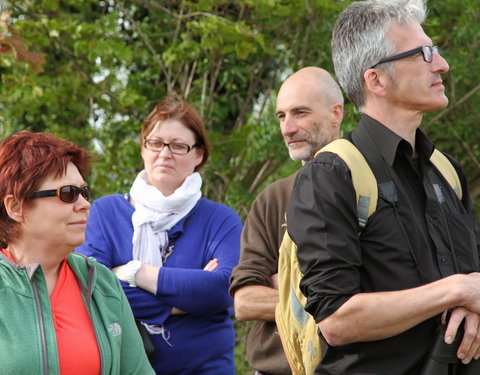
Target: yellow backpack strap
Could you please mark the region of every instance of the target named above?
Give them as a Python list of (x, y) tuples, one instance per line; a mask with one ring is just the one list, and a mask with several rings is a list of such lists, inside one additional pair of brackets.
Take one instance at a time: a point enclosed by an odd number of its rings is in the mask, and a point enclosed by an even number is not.
[(440, 172), (448, 182), (451, 186), (460, 200), (462, 199), (462, 189), (460, 181), (457, 173), (455, 169), (451, 163), (445, 155), (436, 149), (435, 149), (430, 158), (430, 160), (434, 165)]
[(307, 300), (300, 290), (300, 282), (303, 276), (300, 267), (296, 253), (297, 249), (296, 245), (290, 237), (286, 230), (279, 250), (278, 273), (278, 280), (279, 302), (276, 307), (275, 316), (276, 323), (283, 348), (293, 374), (296, 375), (314, 375), (315, 369), (319, 364), (321, 357), (321, 345), (317, 326), (313, 317), (304, 310)]
[(364, 228), (370, 215), (374, 213), (376, 209), (378, 196), (378, 188), (376, 179), (364, 157), (358, 149), (349, 141), (345, 139), (337, 139), (324, 147), (315, 154), (315, 156), (322, 152), (329, 152), (337, 154), (347, 165), (351, 172), (352, 180), (356, 193), (358, 220), (360, 228)]

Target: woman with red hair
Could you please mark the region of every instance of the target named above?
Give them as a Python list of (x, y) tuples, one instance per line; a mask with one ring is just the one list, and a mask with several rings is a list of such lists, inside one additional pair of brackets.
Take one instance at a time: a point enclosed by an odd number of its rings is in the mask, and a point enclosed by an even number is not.
[(70, 142), (45, 133), (22, 131), (2, 141), (0, 145), (0, 299), (0, 361), (3, 374), (44, 374), (94, 375), (107, 374), (153, 374), (142, 347), (142, 343), (127, 300), (115, 275), (102, 265), (81, 255), (73, 253), (74, 248), (83, 243), (90, 206), (90, 191), (85, 179), (91, 156), (83, 149)]

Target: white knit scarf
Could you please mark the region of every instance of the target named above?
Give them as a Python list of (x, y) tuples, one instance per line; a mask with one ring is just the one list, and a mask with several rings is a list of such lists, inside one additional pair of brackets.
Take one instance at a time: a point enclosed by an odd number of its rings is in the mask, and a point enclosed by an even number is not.
[(147, 182), (146, 170), (142, 170), (137, 176), (130, 190), (130, 194), (134, 201), (135, 205), (135, 210), (132, 216), (132, 222), (134, 229), (133, 237), (132, 241), (133, 245), (133, 258), (154, 266), (162, 267), (162, 255), (166, 250), (168, 243), (168, 237), (167, 232), (177, 223), (190, 212), (201, 197), (201, 192), (202, 180), (200, 175), (197, 171), (187, 177), (181, 186), (170, 196), (165, 196), (155, 187)]

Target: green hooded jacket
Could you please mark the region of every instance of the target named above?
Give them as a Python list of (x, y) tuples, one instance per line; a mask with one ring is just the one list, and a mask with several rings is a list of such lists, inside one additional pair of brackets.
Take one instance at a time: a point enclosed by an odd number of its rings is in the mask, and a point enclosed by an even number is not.
[[(39, 264), (20, 266), (8, 259), (4, 254), (0, 253), (0, 366), (2, 375), (53, 375), (60, 374), (57, 344), (48, 290), (42, 270)], [(102, 375), (144, 375), (155, 374), (149, 363), (129, 304), (117, 278), (109, 269), (94, 260), (79, 254), (72, 253), (67, 256), (67, 261), (79, 281), (82, 295), (94, 327), (100, 352)]]

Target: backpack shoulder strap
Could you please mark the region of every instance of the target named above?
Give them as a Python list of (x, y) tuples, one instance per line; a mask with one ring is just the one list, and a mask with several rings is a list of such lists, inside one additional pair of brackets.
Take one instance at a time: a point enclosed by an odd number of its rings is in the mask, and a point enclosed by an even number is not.
[(451, 186), (460, 200), (462, 199), (462, 187), (457, 173), (451, 162), (449, 160), (443, 153), (435, 149), (430, 158), (430, 160), (434, 165), (440, 172)]
[(304, 310), (307, 300), (300, 289), (300, 282), (303, 276), (296, 254), (297, 247), (286, 230), (283, 239), (279, 249), (278, 272), (278, 282), (279, 302), (276, 307), (275, 314), (275, 319), (279, 335), (288, 361), (293, 374), (298, 375), (313, 375), (321, 357), (321, 346), (320, 339), (317, 332), (317, 326), (313, 317)]
[(352, 180), (356, 193), (357, 206), (359, 226), (363, 229), (367, 222), (369, 216), (375, 212), (377, 206), (378, 194), (378, 190), (377, 181), (370, 167), (362, 154), (353, 143), (345, 139), (337, 139), (327, 145), (317, 152), (315, 156), (322, 152), (329, 152), (337, 154), (347, 165), (351, 172)]

